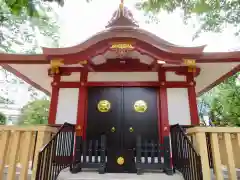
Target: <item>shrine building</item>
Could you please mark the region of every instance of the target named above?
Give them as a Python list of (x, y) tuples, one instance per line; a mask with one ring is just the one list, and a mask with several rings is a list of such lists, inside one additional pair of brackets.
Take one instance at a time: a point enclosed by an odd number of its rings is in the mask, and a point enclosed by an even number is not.
[[(200, 125), (196, 98), (213, 87), (240, 70), (240, 52), (204, 52), (205, 46), (189, 47), (182, 47), (171, 43), (141, 28), (134, 19), (132, 13), (121, 3), (119, 7), (115, 12), (104, 30), (94, 35), (80, 44), (71, 47), (57, 48), (42, 48), (43, 53), (32, 55), (0, 53), (1, 66), (33, 86), (49, 95), (51, 99), (48, 124), (52, 125), (67, 122), (76, 125), (76, 138), (75, 145), (78, 145), (78, 138), (85, 139), (95, 139), (104, 134), (107, 142), (108, 172), (115, 172), (119, 168), (115, 157), (122, 157), (129, 166), (125, 167), (124, 172), (132, 171), (133, 159), (138, 134), (143, 138), (160, 142), (168, 149), (169, 156), (163, 161), (171, 163), (170, 132), (170, 126), (175, 124), (186, 125)], [(171, 168), (170, 166), (163, 166), (167, 170)]]

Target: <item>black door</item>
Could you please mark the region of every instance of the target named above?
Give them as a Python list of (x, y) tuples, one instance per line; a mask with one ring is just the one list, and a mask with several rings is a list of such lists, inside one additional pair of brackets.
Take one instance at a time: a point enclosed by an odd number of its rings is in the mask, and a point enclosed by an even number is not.
[[(88, 95), (89, 98), (88, 103), (88, 111), (87, 134), (87, 139), (96, 139), (100, 137), (100, 135), (105, 134), (107, 139), (107, 172), (136, 172), (135, 165), (135, 158), (134, 158), (136, 143), (136, 136), (140, 135), (144, 138), (151, 140), (155, 140), (158, 138), (157, 123), (157, 91), (153, 88), (122, 88), (97, 87), (95, 88), (90, 88)], [(124, 165), (119, 165), (116, 160), (120, 157), (124, 157)], [(103, 102), (103, 109), (99, 109), (99, 104)], [(104, 109), (104, 104), (107, 108)]]
[[(120, 147), (121, 143), (120, 139), (121, 139), (120, 131), (119, 130), (122, 111), (121, 104), (122, 106), (122, 102), (121, 93), (122, 93), (121, 88), (109, 88), (96, 87), (92, 88), (89, 88), (88, 95), (88, 108), (87, 135), (87, 139), (96, 139), (100, 138), (101, 135), (105, 134), (107, 137), (107, 146), (108, 148), (115, 147)], [(99, 109), (99, 104), (100, 106), (101, 101), (106, 101), (110, 103), (110, 105), (109, 110)]]
[(136, 145), (136, 137), (137, 135), (141, 135), (144, 139), (149, 140), (155, 140), (155, 142), (158, 138), (157, 109), (157, 92), (155, 88), (124, 88), (123, 104), (124, 118), (124, 125), (123, 129), (124, 133), (123, 132), (124, 138), (124, 148), (127, 149), (134, 149)]

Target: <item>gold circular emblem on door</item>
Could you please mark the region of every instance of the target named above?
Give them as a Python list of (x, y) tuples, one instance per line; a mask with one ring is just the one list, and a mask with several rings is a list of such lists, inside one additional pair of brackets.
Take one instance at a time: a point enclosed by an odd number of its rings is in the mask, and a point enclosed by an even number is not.
[(147, 103), (145, 101), (141, 100), (137, 100), (134, 104), (134, 110), (137, 112), (143, 113), (144, 112), (147, 110)]
[(97, 106), (98, 110), (101, 112), (108, 112), (109, 111), (111, 107), (111, 103), (109, 101), (105, 100), (100, 100)]
[(124, 164), (124, 158), (122, 157), (118, 157), (117, 162), (117, 164), (122, 165)]

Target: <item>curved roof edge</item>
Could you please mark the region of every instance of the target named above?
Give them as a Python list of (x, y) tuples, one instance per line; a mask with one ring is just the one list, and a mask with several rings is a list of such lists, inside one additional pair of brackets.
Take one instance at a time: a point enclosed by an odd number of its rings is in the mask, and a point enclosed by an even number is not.
[(0, 53), (0, 63), (7, 63), (11, 62), (12, 63), (16, 63), (16, 64), (25, 62), (27, 64), (33, 64), (31, 63), (38, 64), (48, 64), (49, 62), (49, 61), (46, 55), (42, 54), (12, 54), (4, 53)]
[(145, 42), (154, 46), (160, 50), (170, 53), (185, 54), (194, 55), (198, 54), (198, 55), (202, 53), (206, 45), (194, 47), (183, 47), (175, 45), (155, 35), (154, 34), (142, 29), (134, 27), (124, 27), (120, 26), (122, 27), (113, 27), (100, 32), (96, 34), (89, 38), (85, 41), (80, 44), (71, 47), (57, 48), (52, 48), (42, 47), (44, 55), (56, 55), (73, 54), (78, 53), (85, 50), (95, 44), (104, 40), (114, 38), (134, 38)]

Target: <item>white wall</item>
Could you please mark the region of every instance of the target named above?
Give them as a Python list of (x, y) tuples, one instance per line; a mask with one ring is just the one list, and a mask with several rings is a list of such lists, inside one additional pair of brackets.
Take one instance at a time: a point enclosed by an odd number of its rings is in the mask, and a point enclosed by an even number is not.
[(141, 82), (148, 81), (158, 81), (158, 73), (156, 72), (90, 72), (88, 75), (88, 81), (91, 82), (109, 81), (110, 82), (126, 82), (143, 81)]
[(168, 108), (169, 124), (171, 125), (179, 123), (179, 124), (184, 125), (190, 125), (191, 123), (190, 113), (189, 106), (188, 93), (187, 88), (168, 88), (167, 91)]
[(166, 72), (166, 81), (186, 81), (186, 76), (180, 75), (178, 75), (174, 72)]
[(56, 122), (54, 123), (58, 124), (62, 124), (65, 122), (71, 123), (72, 124), (76, 124), (77, 118), (78, 101), (78, 97), (79, 89), (77, 88), (60, 88), (59, 93), (58, 103), (57, 107)]
[(67, 76), (61, 76), (61, 81), (68, 82), (77, 82), (78, 81), (79, 83), (81, 74), (80, 72), (72, 72), (71, 75)]
[[(170, 125), (178, 123), (184, 125), (190, 125), (191, 121), (189, 107), (188, 93), (187, 88), (167, 88), (168, 111), (169, 121)], [(77, 119), (78, 99), (79, 88), (61, 88), (59, 94), (59, 98), (58, 102), (56, 120), (56, 124), (63, 124), (64, 122), (68, 122), (74, 124), (76, 124)], [(107, 81), (113, 82), (122, 81), (152, 81), (158, 81), (158, 74), (155, 72), (97, 72), (90, 72), (88, 76), (88, 82)], [(169, 72), (166, 76), (168, 81), (185, 81), (185, 76), (179, 76), (174, 73)], [(76, 79), (80, 77), (80, 74), (75, 74), (74, 76)]]

